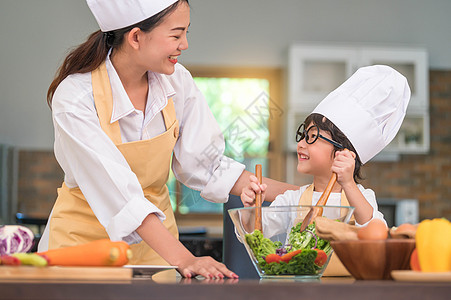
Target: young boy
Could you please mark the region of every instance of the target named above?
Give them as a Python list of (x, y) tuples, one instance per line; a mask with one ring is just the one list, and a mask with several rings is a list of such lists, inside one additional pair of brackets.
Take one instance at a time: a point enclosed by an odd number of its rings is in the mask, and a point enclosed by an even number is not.
[[(378, 210), (375, 194), (371, 189), (366, 189), (359, 184), (360, 174), (360, 167), (371, 159), (392, 141), (399, 129), (405, 115), (410, 96), (410, 91), (406, 78), (396, 71), (388, 66), (377, 65), (361, 68), (339, 87), (325, 98), (306, 119), (299, 128), (296, 135), (298, 159), (297, 172), (313, 176), (313, 183), (302, 187), (298, 190), (286, 192), (276, 197), (270, 206), (305, 205), (315, 205), (326, 187), (333, 173), (337, 173), (337, 181), (329, 197), (327, 205), (355, 206), (354, 214), (356, 226), (364, 226), (370, 221), (375, 218), (384, 220), (382, 214)], [(256, 176), (251, 176), (251, 183), (242, 190), (241, 199), (245, 207), (255, 206), (255, 194), (261, 193), (264, 201), (266, 184), (259, 185)]]

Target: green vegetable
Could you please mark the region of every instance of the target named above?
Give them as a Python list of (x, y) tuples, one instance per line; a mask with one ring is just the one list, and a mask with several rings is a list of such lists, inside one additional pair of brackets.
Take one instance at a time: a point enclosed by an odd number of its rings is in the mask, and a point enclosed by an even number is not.
[(294, 249), (312, 249), (315, 245), (315, 239), (313, 235), (309, 232), (307, 230), (314, 232), (315, 228), (314, 224), (312, 224), (308, 225), (305, 231), (301, 232), (300, 231), (301, 222), (299, 224), (293, 227), (290, 232), (288, 242), (291, 244)]
[(316, 274), (319, 268), (314, 264), (317, 254), (316, 250), (306, 250), (308, 249), (302, 251), (298, 254), (293, 257), (288, 263), (281, 261), (279, 263), (275, 262), (268, 264), (260, 264), (261, 269), (265, 272), (266, 275), (289, 275), (311, 275)]
[(269, 254), (277, 253), (276, 252), (276, 250), (281, 243), (279, 242), (274, 243), (269, 239), (264, 237), (260, 230), (256, 230), (251, 234), (246, 234), (245, 238), (247, 243), (251, 248), (254, 254), (254, 255), (257, 259), (262, 256), (265, 257)]
[(329, 241), (322, 240), (325, 242), (321, 247), (323, 248), (318, 247), (316, 248), (324, 251), (325, 251), (325, 253), (329, 256), (331, 253), (333, 249)]
[[(316, 232), (316, 228), (314, 223), (307, 226), (306, 230), (300, 233), (300, 228), (302, 223), (300, 222), (295, 226), (291, 229), (288, 240), (292, 246), (294, 250), (301, 249), (311, 249), (316, 248), (325, 251), (328, 256), (332, 250), (329, 241), (322, 239), (317, 237), (317, 242), (315, 238)], [(316, 241), (316, 247), (314, 246)], [(310, 233), (311, 231), (314, 235)]]
[(15, 253), (10, 256), (16, 257), (15, 258), (19, 259), (22, 265), (29, 265), (33, 266), (42, 267), (47, 266), (48, 262), (45, 258), (35, 253)]
[(289, 245), (286, 245), (284, 251), (289, 249), (288, 254), (295, 252), (301, 252), (293, 256), (287, 263), (281, 260), (277, 262), (274, 260), (267, 260), (275, 262), (267, 263), (265, 259), (268, 255), (277, 254), (281, 255), (280, 251), (283, 245), (280, 241), (273, 242), (269, 239), (264, 237), (261, 231), (257, 230), (250, 234), (246, 234), (245, 238), (247, 243), (251, 249), (262, 271), (267, 275), (280, 275), (284, 274), (297, 275), (315, 275), (322, 267), (315, 264), (315, 260), (318, 254), (313, 248), (323, 250), (328, 256), (332, 250), (330, 243), (327, 241), (317, 237), (314, 223), (310, 224), (307, 228), (310, 232), (306, 231), (300, 232), (301, 222), (291, 229), (288, 239)]

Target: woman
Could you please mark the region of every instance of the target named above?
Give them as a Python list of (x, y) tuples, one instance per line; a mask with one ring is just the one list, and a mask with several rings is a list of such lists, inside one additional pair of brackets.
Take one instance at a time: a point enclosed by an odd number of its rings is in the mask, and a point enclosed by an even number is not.
[[(55, 155), (65, 173), (65, 178), (39, 246), (39, 250), (75, 245), (102, 238), (125, 241), (132, 245), (134, 257), (130, 264), (177, 265), (182, 276), (189, 277), (197, 275), (220, 278), (237, 276), (223, 265), (209, 257), (194, 257), (178, 240), (178, 234), (166, 184), (171, 158), (175, 177), (189, 187), (200, 190), (203, 197), (214, 202), (227, 202), (229, 192), (237, 195), (248, 182), (249, 172), (244, 171), (244, 166), (223, 156), (224, 142), (220, 130), (188, 71), (177, 62), (178, 55), (188, 48), (187, 33), (190, 22), (190, 8), (187, 0), (134, 0), (130, 1), (108, 0), (87, 0), (88, 4), (101, 29), (90, 36), (86, 42), (71, 52), (65, 59), (48, 91), (48, 101), (51, 106), (55, 132)], [(265, 179), (271, 186), (269, 199), (290, 186)], [(219, 151), (213, 155), (201, 154), (212, 145)]]

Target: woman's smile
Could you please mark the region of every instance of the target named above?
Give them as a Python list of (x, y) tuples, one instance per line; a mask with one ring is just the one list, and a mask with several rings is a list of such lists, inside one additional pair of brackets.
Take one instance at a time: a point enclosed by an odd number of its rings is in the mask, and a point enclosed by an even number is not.
[(178, 56), (169, 56), (169, 61), (174, 64), (176, 64), (178, 61)]

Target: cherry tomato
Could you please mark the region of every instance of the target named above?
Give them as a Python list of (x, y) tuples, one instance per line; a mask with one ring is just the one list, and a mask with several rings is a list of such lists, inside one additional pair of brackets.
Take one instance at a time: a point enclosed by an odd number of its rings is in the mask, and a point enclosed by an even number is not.
[(328, 258), (326, 253), (325, 252), (325, 251), (319, 249), (315, 249), (317, 252), (317, 256), (314, 262), (316, 265), (321, 267), (322, 266), (326, 263), (327, 259)]

